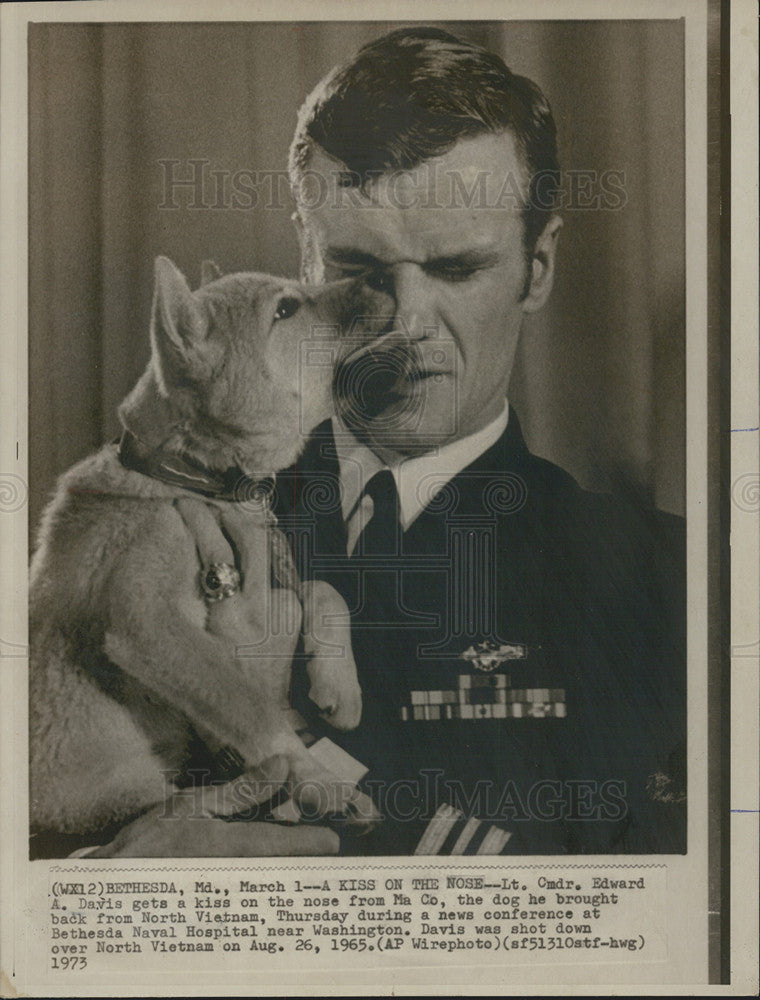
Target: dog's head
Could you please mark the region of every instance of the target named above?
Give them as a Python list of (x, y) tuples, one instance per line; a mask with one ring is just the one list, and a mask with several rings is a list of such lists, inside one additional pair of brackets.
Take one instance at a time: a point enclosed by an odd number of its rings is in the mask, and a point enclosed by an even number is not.
[(297, 458), (310, 432), (334, 411), (333, 381), (336, 368), (348, 354), (368, 343), (387, 326), (393, 307), (388, 297), (368, 289), (360, 278), (319, 286), (311, 286), (262, 274), (244, 272), (221, 277), (213, 265), (204, 265), (202, 286), (194, 292), (172, 261), (160, 256), (155, 263), (155, 286), (151, 332), (152, 356), (147, 373), (119, 410), (123, 422), (131, 429), (145, 432), (146, 419), (163, 424), (163, 445), (187, 451), (214, 468), (235, 466), (252, 475), (284, 469)]

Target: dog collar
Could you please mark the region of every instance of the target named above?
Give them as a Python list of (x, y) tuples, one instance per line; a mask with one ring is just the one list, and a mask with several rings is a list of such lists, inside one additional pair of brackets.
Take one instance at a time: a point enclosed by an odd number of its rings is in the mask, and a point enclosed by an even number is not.
[(262, 502), (267, 504), (274, 490), (274, 476), (268, 476), (255, 479), (234, 466), (223, 471), (211, 469), (188, 456), (180, 454), (164, 454), (159, 450), (151, 449), (126, 428), (118, 441), (118, 458), (125, 467), (165, 483), (218, 500), (238, 502)]

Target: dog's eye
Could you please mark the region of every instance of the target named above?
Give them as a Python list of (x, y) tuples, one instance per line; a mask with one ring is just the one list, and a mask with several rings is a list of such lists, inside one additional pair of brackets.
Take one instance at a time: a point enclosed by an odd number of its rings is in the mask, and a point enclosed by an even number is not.
[(300, 306), (300, 300), (292, 296), (288, 296), (281, 299), (277, 306), (274, 317), (275, 321), (288, 319), (294, 315), (298, 310)]

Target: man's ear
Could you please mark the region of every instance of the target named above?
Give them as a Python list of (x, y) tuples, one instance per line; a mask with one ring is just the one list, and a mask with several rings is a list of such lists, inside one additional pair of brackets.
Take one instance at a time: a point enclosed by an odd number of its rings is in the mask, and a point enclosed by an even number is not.
[(204, 260), (201, 265), (201, 277), (200, 286), (202, 287), (222, 277), (223, 273), (216, 263), (211, 260)]
[(563, 224), (562, 219), (554, 214), (549, 220), (537, 240), (532, 254), (530, 279), (527, 293), (522, 301), (523, 312), (530, 313), (538, 311), (546, 302), (551, 292), (553, 286), (556, 250), (559, 234)]
[(159, 369), (164, 383), (169, 372), (178, 368), (185, 369), (197, 356), (197, 350), (204, 341), (207, 333), (207, 322), (204, 314), (182, 274), (167, 257), (157, 257), (153, 271), (155, 280), (151, 327), (151, 338), (154, 354), (159, 364)]

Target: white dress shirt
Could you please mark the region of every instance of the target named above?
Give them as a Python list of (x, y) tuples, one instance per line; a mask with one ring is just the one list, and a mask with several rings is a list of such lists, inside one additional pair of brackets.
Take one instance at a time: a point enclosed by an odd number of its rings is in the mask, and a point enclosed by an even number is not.
[(389, 468), (395, 481), (399, 497), (401, 530), (406, 531), (421, 512), (450, 480), (496, 443), (503, 433), (508, 423), (508, 404), (505, 399), (504, 408), (498, 417), (477, 432), (419, 456), (403, 458), (389, 466), (365, 445), (358, 441), (337, 417), (333, 417), (333, 430), (340, 471), (342, 511), (347, 530), (347, 554), (351, 554), (361, 533), (371, 519), (374, 505), (371, 497), (362, 494), (372, 476), (383, 469)]

